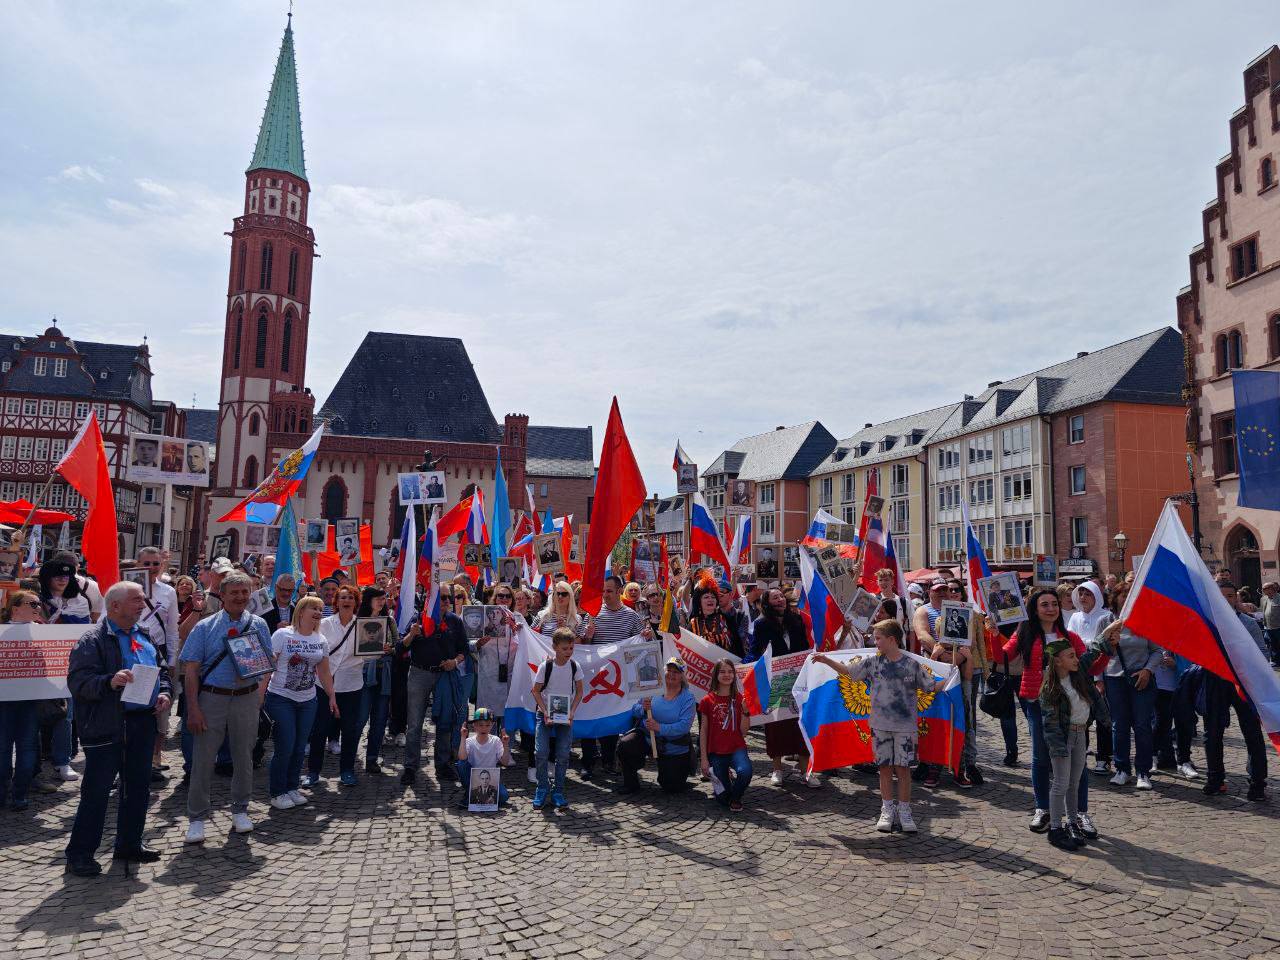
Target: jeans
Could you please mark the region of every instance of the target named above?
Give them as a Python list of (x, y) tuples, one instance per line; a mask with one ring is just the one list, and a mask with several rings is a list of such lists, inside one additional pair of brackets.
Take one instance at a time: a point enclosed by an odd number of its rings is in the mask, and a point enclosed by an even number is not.
[(1280, 666), (1280, 629), (1269, 629), (1263, 631), (1266, 640), (1270, 650), (1270, 658), (1273, 666)]
[(1205, 696), (1206, 709), (1205, 726), (1206, 779), (1209, 784), (1221, 784), (1225, 779), (1223, 748), (1223, 733), (1230, 720), (1230, 710), (1234, 708), (1239, 728), (1247, 749), (1247, 773), (1252, 786), (1264, 786), (1267, 778), (1267, 748), (1258, 715), (1252, 704), (1240, 697), (1230, 682), (1206, 672), (1203, 681), (1206, 685)]
[(29, 787), (35, 773), (38, 761), (38, 727), (36, 717), (36, 700), (0, 702), (0, 805), (4, 802), (12, 779), (12, 801), (16, 803), (26, 801)]
[(553, 740), (555, 747), (555, 793), (563, 793), (572, 740), (571, 727), (563, 724), (549, 725), (545, 723), (542, 717), (538, 715), (535, 731), (535, 749), (538, 789), (545, 791), (549, 788), (548, 762)]
[(977, 764), (977, 693), (982, 684), (983, 672), (975, 669), (970, 680), (962, 680), (962, 693), (965, 711), (965, 737), (961, 755), (961, 764), (965, 770)]
[[(1030, 700), (1019, 697), (1019, 703), (1028, 724), (1032, 748), (1032, 785), (1037, 809), (1048, 810), (1050, 802), (1051, 764), (1043, 732), (1043, 721), (1039, 700)], [(1082, 774), (1079, 779), (1077, 802), (1079, 812), (1088, 812), (1088, 778), (1086, 774)]]
[(94, 746), (84, 746), (85, 764), (81, 785), (79, 803), (66, 850), (67, 859), (73, 861), (92, 858), (101, 842), (111, 788), (116, 779), (120, 776), (120, 792), (117, 814), (115, 850), (127, 852), (142, 847), (142, 836), (149, 802), (152, 755), (157, 729), (157, 719), (151, 710), (125, 711), (125, 738), (123, 743), (110, 743)]
[(387, 728), (391, 696), (382, 694), (378, 686), (366, 685), (362, 691), (360, 706), (360, 728), (368, 722), (368, 735), (366, 747), (366, 764), (376, 763), (380, 758), (383, 739)]
[(74, 700), (68, 697), (67, 702), (67, 716), (63, 719), (55, 722), (52, 726), (51, 749), (51, 756), (54, 767), (60, 767), (68, 765), (74, 755), (73, 738)]
[[(340, 716), (337, 720), (340, 732), (341, 750), (339, 757), (340, 773), (355, 773), (355, 758), (362, 726), (361, 707), (362, 690), (334, 694)], [(309, 737), (310, 749), (308, 760), (308, 773), (318, 780), (322, 774), (326, 756), (327, 742), (331, 734), (334, 721), (328, 705), (328, 697), (321, 688), (317, 687), (316, 710)]]
[(1061, 828), (1064, 814), (1074, 821), (1078, 812), (1078, 791), (1070, 789), (1072, 784), (1080, 780), (1084, 774), (1086, 764), (1088, 736), (1086, 723), (1080, 730), (1069, 730), (1067, 734), (1067, 754), (1062, 757), (1051, 757), (1052, 775), (1050, 802), (1051, 827)]
[(409, 661), (404, 657), (397, 655), (392, 663), (391, 680), (391, 694), (389, 708), (389, 730), (394, 735), (404, 734), (407, 724), (407, 687), (408, 673), (410, 668)]
[[(472, 769), (471, 764), (465, 760), (459, 760), (457, 763), (457, 769), (461, 785), (463, 791), (469, 791), (470, 780), (470, 776)], [(509, 796), (507, 787), (499, 781), (499, 805), (503, 805), (507, 803)]]
[(305, 750), (314, 721), (316, 710), (316, 697), (299, 702), (270, 691), (265, 696), (264, 707), (272, 722), (273, 728), (274, 751), (269, 770), (269, 793), (273, 797), (298, 789)]
[(1137, 690), (1126, 676), (1106, 676), (1104, 683), (1112, 720), (1113, 760), (1117, 772), (1131, 773), (1130, 752), (1130, 732), (1134, 741), (1134, 765), (1139, 776), (1148, 776), (1152, 768), (1154, 716), (1156, 690), (1154, 679), (1142, 690)]
[[(731, 754), (708, 754), (708, 762), (716, 777), (726, 788), (716, 799), (724, 805), (741, 800), (752, 778), (753, 770), (747, 750), (740, 748)], [(732, 770), (733, 776), (729, 777)]]
[(1159, 767), (1169, 767), (1190, 761), (1190, 747), (1194, 725), (1176, 691), (1159, 689), (1156, 693), (1155, 711), (1154, 749)]

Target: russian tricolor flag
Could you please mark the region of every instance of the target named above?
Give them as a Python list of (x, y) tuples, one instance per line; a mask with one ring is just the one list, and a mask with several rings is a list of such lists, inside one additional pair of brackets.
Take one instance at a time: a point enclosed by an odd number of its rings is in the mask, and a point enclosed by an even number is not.
[(773, 669), (771, 650), (766, 649), (762, 656), (750, 664), (739, 667), (739, 679), (743, 689), (744, 708), (749, 716), (760, 716), (769, 712)]
[(991, 570), (980, 542), (970, 520), (967, 498), (961, 497), (962, 517), (966, 541), (965, 549), (966, 559), (966, 569), (971, 605), (980, 612), (986, 614), (985, 602), (977, 585), (979, 579), (991, 576)]
[(302, 483), (319, 447), (324, 429), (323, 421), (302, 447), (284, 456), (273, 471), (265, 477), (253, 492), (224, 515), (216, 522), (246, 521), (255, 523), (270, 524), (275, 522), (283, 505)]
[(435, 579), (434, 563), (438, 550), (439, 541), (437, 533), (438, 513), (434, 507), (423, 539), (419, 558), (420, 562), (417, 573), (419, 581), (423, 583), (427, 593), (423, 608), (422, 621), (424, 633), (430, 635), (442, 618), (439, 586)]
[(878, 588), (876, 573), (888, 565), (887, 554), (886, 535), (881, 518), (877, 516), (870, 518), (866, 525), (866, 534), (862, 541), (862, 553), (863, 567), (860, 581), (862, 586), (869, 591), (876, 592)]
[(414, 505), (407, 508), (401, 537), (399, 555), (395, 575), (400, 584), (397, 613), (397, 626), (402, 637), (409, 629), (414, 619), (417, 577), (416, 522)]
[(1254, 706), (1271, 741), (1280, 751), (1280, 681), (1235, 611), (1226, 600), (1187, 535), (1172, 500), (1167, 502), (1155, 529), (1121, 616), (1130, 630), (1234, 683)]
[[(814, 645), (817, 650), (834, 649), (839, 631), (845, 624), (844, 617), (812, 560), (804, 544), (799, 551), (803, 591), (803, 607), (808, 610), (813, 623)], [(806, 541), (810, 543), (825, 539), (826, 524), (839, 522), (832, 514), (820, 509), (812, 521)]]
[(673, 470), (678, 471), (679, 467), (691, 462), (689, 457), (682, 447), (679, 441), (677, 441), (673, 461)]
[(724, 543), (700, 493), (693, 493), (692, 498), (692, 505), (690, 523), (690, 545), (691, 555), (701, 554), (720, 564), (728, 575), (732, 569)]
[(741, 514), (737, 517), (736, 526), (731, 541), (730, 556), (736, 564), (742, 564), (749, 563), (751, 544), (752, 518), (750, 514)]

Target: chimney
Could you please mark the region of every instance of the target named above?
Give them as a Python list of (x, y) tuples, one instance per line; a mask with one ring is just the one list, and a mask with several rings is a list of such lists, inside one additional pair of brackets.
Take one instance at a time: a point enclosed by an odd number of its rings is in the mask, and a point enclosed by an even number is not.
[(1077, 354), (1077, 358), (1081, 358), (1086, 357), (1089, 353), (1089, 351), (1079, 351)]
[(988, 383), (988, 389), (997, 387), (1002, 381), (993, 381)]
[(864, 424), (864, 429), (870, 429), (873, 425), (873, 424), (869, 422)]
[(783, 431), (787, 428), (784, 426), (780, 425), (775, 428), (775, 431)]
[(974, 398), (972, 394), (971, 396), (967, 394), (962, 397), (966, 401), (973, 401)]

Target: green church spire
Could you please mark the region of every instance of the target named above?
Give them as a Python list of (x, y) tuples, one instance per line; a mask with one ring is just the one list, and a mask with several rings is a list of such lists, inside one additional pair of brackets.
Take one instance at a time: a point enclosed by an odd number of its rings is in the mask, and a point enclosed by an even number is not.
[(252, 160), (247, 172), (264, 169), (286, 172), (306, 180), (296, 69), (290, 15), (283, 38), (267, 103), (262, 120)]

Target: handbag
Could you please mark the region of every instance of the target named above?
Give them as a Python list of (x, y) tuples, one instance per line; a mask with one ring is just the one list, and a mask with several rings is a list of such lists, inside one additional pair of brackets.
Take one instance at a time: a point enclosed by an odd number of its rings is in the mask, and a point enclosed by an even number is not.
[(66, 719), (68, 714), (68, 703), (66, 699), (60, 698), (36, 700), (36, 715), (37, 725), (41, 727), (50, 726)]
[(993, 718), (1002, 719), (1013, 715), (1015, 707), (1015, 685), (1008, 671), (1009, 661), (1008, 655), (1004, 654), (1004, 671), (992, 671), (986, 678), (985, 688), (978, 701), (979, 709)]

